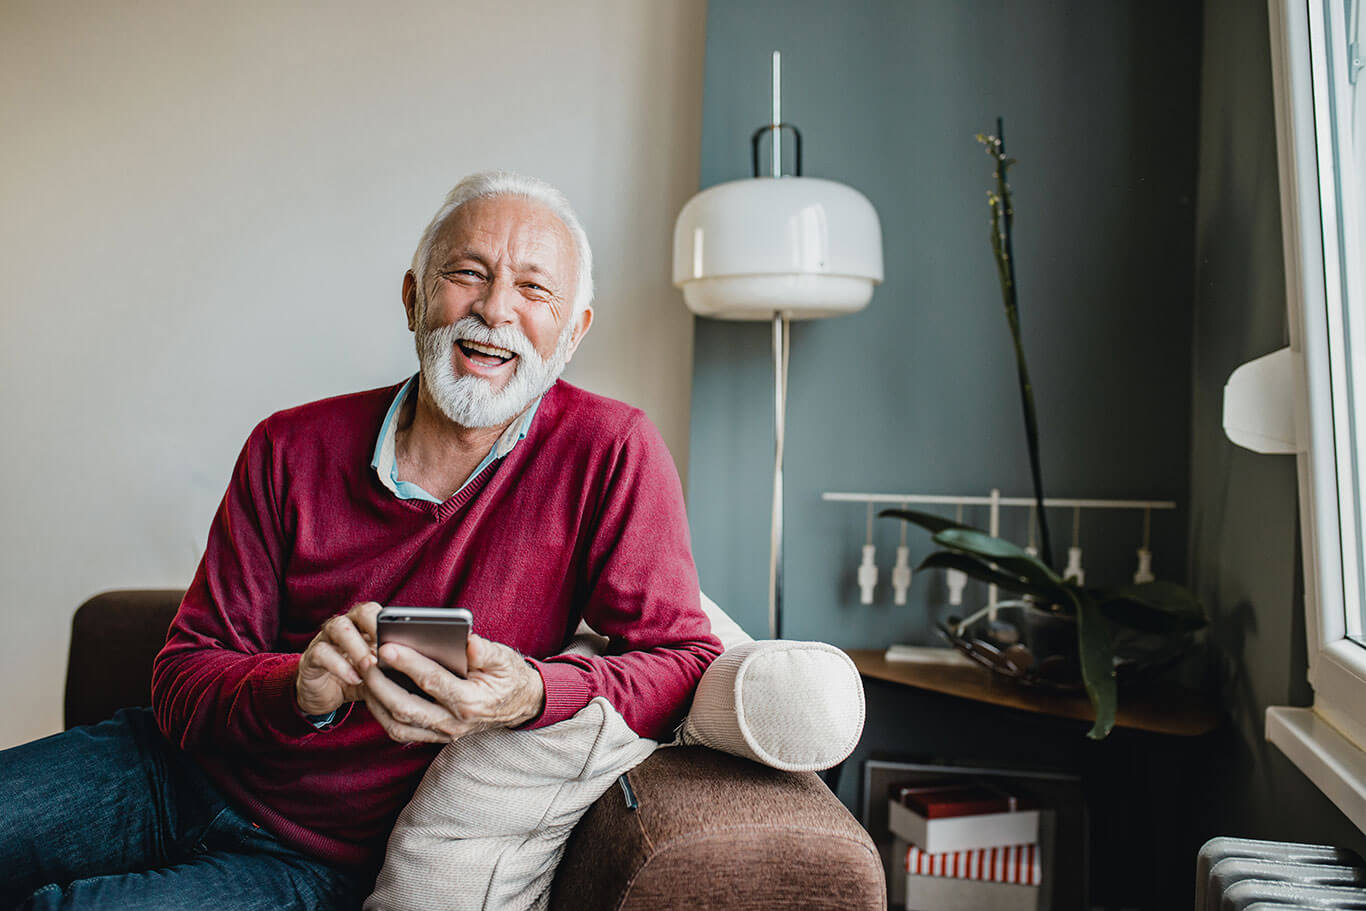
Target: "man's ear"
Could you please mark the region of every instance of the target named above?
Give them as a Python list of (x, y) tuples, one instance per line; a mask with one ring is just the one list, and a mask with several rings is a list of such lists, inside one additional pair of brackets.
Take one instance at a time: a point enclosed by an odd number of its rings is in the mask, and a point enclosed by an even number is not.
[(413, 272), (409, 270), (404, 275), (402, 287), (402, 295), (404, 306), (407, 316), (407, 323), (409, 331), (415, 331), (417, 323), (417, 283)]
[(570, 318), (577, 321), (572, 333), (571, 340), (566, 361), (568, 363), (591, 325), (594, 311), (590, 306), (576, 316)]

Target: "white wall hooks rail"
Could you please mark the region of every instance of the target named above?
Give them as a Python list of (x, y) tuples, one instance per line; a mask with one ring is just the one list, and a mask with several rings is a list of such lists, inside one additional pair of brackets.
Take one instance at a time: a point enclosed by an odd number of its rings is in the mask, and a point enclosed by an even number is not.
[[(989, 495), (951, 495), (827, 492), (822, 494), (823, 501), (867, 504), (869, 512), (869, 527), (859, 574), (861, 602), (867, 604), (872, 602), (871, 584), (876, 584), (876, 567), (869, 567), (872, 539), (871, 524), (873, 507), (878, 504), (904, 508), (916, 505), (946, 505), (958, 507), (958, 521), (962, 521), (962, 506), (989, 506), (989, 534), (1000, 536), (1000, 516), (1002, 508), (1030, 508), (1030, 550), (1033, 544), (1033, 526), (1036, 521), (1036, 500), (1031, 497), (1003, 497), (998, 489), (992, 489)], [(1150, 545), (1149, 541), (1151, 510), (1174, 510), (1177, 504), (1170, 500), (1152, 500), (1053, 498), (1044, 498), (1044, 508), (1073, 509), (1073, 533), (1067, 572), (1075, 577), (1079, 583), (1084, 579), (1079, 542), (1080, 512), (1086, 509), (1138, 509), (1144, 511), (1143, 538), (1138, 553), (1139, 563), (1134, 582), (1152, 581)], [(896, 604), (905, 604), (904, 585), (909, 585), (909, 571), (904, 579), (897, 577)], [(993, 585), (988, 588), (988, 610), (997, 604), (997, 588)], [(951, 604), (961, 603), (961, 585), (957, 591), (951, 591)]]

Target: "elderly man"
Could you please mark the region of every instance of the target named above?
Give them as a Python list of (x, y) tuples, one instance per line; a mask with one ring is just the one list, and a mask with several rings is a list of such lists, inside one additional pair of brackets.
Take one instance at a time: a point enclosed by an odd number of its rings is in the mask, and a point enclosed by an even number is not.
[[(607, 697), (636, 733), (667, 737), (719, 646), (701, 612), (678, 479), (658, 433), (641, 412), (556, 380), (592, 323), (591, 253), (585, 234), (563, 196), (541, 181), (489, 172), (461, 181), (423, 234), (401, 293), (422, 369), (404, 384), (304, 405), (266, 418), (248, 438), (210, 531), (205, 554), (154, 667), (153, 711), (126, 710), (105, 724), (67, 732), (0, 754), (0, 781), (8, 785), (0, 820), (0, 907), (345, 907), (359, 904), (375, 875), (389, 830), (441, 743), (493, 726), (535, 728), (568, 718), (597, 696)], [(383, 659), (418, 683), (432, 701), (402, 690), (377, 668), (376, 617), (381, 604), (466, 607), (475, 617), (464, 679), (407, 647), (386, 644)], [(559, 655), (581, 619), (611, 640), (602, 658)]]

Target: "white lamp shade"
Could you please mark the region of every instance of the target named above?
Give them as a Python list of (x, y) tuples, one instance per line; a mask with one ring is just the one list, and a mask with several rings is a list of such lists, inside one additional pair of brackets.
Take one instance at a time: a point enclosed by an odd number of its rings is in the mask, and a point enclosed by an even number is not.
[(737, 320), (768, 320), (778, 311), (793, 319), (809, 319), (855, 312), (865, 307), (883, 276), (881, 233), (877, 212), (867, 198), (854, 189), (835, 181), (800, 177), (760, 178), (732, 181), (709, 188), (692, 198), (679, 213), (674, 232), (673, 284), (682, 289), (687, 306), (698, 315)]

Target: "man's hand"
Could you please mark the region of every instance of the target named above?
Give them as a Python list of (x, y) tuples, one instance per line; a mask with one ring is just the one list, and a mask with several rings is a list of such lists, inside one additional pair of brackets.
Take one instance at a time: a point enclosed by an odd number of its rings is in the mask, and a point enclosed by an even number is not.
[(434, 661), (405, 646), (389, 642), (383, 649), (386, 665), (407, 675), (434, 699), (435, 703), (410, 693), (384, 675), (376, 659), (378, 603), (365, 602), (326, 622), (301, 656), (296, 679), (296, 701), (306, 715), (325, 715), (349, 702), (363, 700), (390, 737), (398, 742), (449, 742), (476, 731), (494, 727), (514, 727), (538, 717), (544, 707), (544, 685), (537, 671), (510, 647), (470, 634), (467, 645), (468, 677), (461, 679)]
[(366, 705), (391, 738), (400, 742), (422, 742), (447, 743), (474, 732), (495, 727), (515, 727), (539, 716), (544, 707), (544, 686), (539, 673), (514, 650), (502, 644), (470, 634), (467, 645), (468, 676), (463, 679), (410, 648), (391, 642), (381, 649), (386, 665), (407, 674), (419, 687), (436, 699), (435, 703), (409, 693), (383, 675), (376, 665), (363, 672)]
[(346, 614), (334, 617), (326, 622), (301, 656), (296, 676), (296, 702), (305, 715), (325, 715), (336, 710), (346, 703), (366, 698), (362, 675), (375, 664), (376, 618), (381, 606), (373, 601), (354, 605)]

